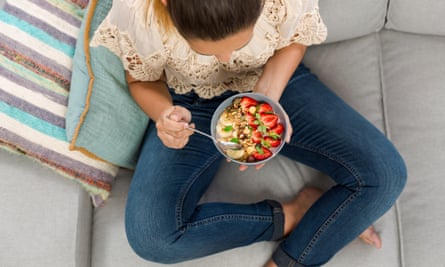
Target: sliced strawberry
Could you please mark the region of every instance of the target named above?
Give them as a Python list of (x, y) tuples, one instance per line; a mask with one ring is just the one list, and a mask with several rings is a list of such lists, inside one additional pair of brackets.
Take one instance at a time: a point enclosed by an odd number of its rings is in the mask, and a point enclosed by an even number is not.
[(262, 133), (256, 130), (252, 132), (252, 136), (251, 138), (254, 143), (259, 144), (262, 142), (263, 137)]
[(252, 153), (252, 155), (257, 161), (261, 161), (266, 159), (272, 156), (273, 155), (271, 151), (268, 149), (264, 147), (257, 145), (256, 147), (256, 151)]
[(269, 129), (272, 129), (277, 125), (278, 121), (278, 116), (274, 114), (261, 114), (260, 121), (261, 119), (261, 123)]
[(273, 109), (271, 105), (267, 103), (262, 103), (258, 105), (258, 113), (262, 114), (265, 113), (273, 113)]
[(245, 96), (241, 98), (240, 103), (241, 108), (244, 113), (248, 113), (248, 109), (253, 106), (255, 106), (259, 103), (256, 100), (250, 97)]
[(266, 136), (265, 138), (264, 136), (264, 142), (271, 146), (272, 147), (278, 147), (281, 143), (281, 138), (274, 138), (270, 136)]
[(256, 129), (258, 127), (259, 123), (258, 119), (255, 117), (256, 116), (249, 113), (246, 113), (245, 115), (248, 125), (254, 129)]
[(278, 123), (277, 126), (271, 129), (270, 132), (275, 134), (277, 135), (281, 135), (281, 134), (284, 130), (284, 125), (282, 123)]

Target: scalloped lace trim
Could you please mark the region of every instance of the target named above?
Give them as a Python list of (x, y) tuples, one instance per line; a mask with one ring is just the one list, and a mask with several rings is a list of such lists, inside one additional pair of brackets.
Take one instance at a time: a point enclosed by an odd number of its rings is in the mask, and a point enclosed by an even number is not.
[(135, 79), (144, 81), (145, 80), (157, 80), (161, 77), (163, 70), (162, 71), (163, 65), (158, 68), (151, 66), (156, 66), (162, 60), (163, 56), (161, 53), (155, 53), (147, 57), (143, 57), (138, 54), (129, 35), (125, 33), (120, 32), (116, 26), (108, 25), (104, 27), (100, 27), (94, 36), (90, 44), (92, 47), (102, 46), (106, 47), (120, 58), (125, 68), (131, 75)]
[[(124, 67), (134, 79), (145, 81), (154, 81), (160, 79), (165, 70), (167, 85), (180, 94), (195, 91), (200, 97), (209, 98), (219, 95), (228, 90), (243, 92), (252, 90), (256, 84), (262, 72), (262, 67), (273, 54), (275, 49), (297, 42), (307, 45), (314, 43), (321, 43), (326, 37), (326, 29), (321, 19), (317, 8), (312, 12), (306, 13), (297, 28), (298, 33), (289, 40), (279, 42), (278, 32), (270, 32), (264, 28), (264, 40), (267, 44), (262, 45), (259, 54), (251, 55), (246, 53), (242, 50), (234, 52), (231, 63), (221, 64), (214, 58), (210, 58), (200, 61), (197, 54), (190, 49), (183, 49), (183, 44), (179, 40), (166, 39), (163, 48), (148, 56), (141, 56), (137, 51), (135, 44), (128, 33), (120, 31), (116, 26), (109, 23), (105, 20), (96, 32), (90, 44), (92, 46), (104, 46), (121, 58)], [(279, 25), (281, 20), (285, 17), (282, 0), (272, 0), (267, 2), (265, 17), (274, 25)]]

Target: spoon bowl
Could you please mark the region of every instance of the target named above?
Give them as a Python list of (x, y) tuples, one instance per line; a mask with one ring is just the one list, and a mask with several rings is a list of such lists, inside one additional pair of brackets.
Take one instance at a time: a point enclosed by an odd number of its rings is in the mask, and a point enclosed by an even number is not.
[(243, 147), (239, 144), (234, 142), (229, 142), (218, 140), (214, 137), (206, 133), (194, 128), (187, 126), (186, 129), (190, 130), (196, 133), (200, 134), (209, 138), (213, 140), (213, 142), (219, 146), (223, 151), (234, 150), (239, 150)]

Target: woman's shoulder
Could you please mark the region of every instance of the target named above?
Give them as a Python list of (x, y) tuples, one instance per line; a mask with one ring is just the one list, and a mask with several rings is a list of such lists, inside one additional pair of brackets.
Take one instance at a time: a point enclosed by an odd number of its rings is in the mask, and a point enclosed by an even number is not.
[(107, 16), (98, 30), (111, 29), (119, 35), (122, 36), (131, 41), (137, 51), (145, 56), (151, 54), (157, 50), (163, 50), (162, 43), (161, 32), (152, 12), (152, 8), (147, 4), (151, 1), (141, 0), (114, 0), (111, 8)]
[(159, 31), (150, 16), (144, 0), (114, 0), (113, 5), (106, 17), (96, 30), (90, 43), (92, 47), (102, 46), (108, 49), (120, 58), (126, 70), (130, 72), (134, 78), (141, 80), (155, 80), (159, 79), (166, 61), (162, 39)]

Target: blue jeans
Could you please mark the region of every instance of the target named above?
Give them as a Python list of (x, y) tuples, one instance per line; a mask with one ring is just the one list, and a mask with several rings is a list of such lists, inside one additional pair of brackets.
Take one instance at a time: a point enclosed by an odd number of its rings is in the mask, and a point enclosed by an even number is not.
[[(293, 128), (293, 135), (289, 144), (285, 145), (281, 154), (326, 173), (334, 180), (337, 184), (324, 194), (309, 210), (292, 233), (283, 240), (273, 257), (278, 266), (319, 266), (325, 263), (342, 248), (353, 240), (391, 207), (399, 196), (406, 182), (406, 170), (403, 160), (392, 144), (381, 132), (323, 85), (308, 69), (300, 65), (289, 82), (280, 102), (289, 115)], [(128, 195), (126, 211), (126, 230), (128, 241), (135, 252), (144, 259), (162, 263), (175, 263), (201, 257), (225, 250), (267, 240), (277, 240), (283, 237), (283, 215), (280, 203), (270, 200), (249, 204), (219, 203), (197, 204), (211, 182), (223, 159), (210, 140), (199, 135), (192, 135), (186, 147), (180, 150), (171, 149), (164, 146), (157, 136), (155, 126), (153, 122), (148, 129)], [(197, 128), (209, 132), (210, 122), (213, 112), (222, 101), (234, 93), (229, 92), (209, 100), (202, 99), (193, 93), (182, 95), (172, 94), (175, 104), (183, 106), (191, 111), (192, 119)]]

